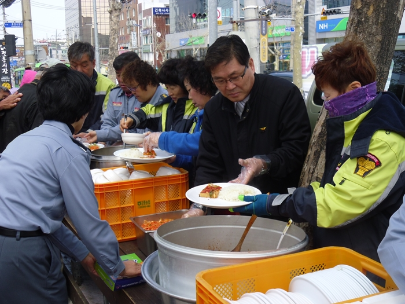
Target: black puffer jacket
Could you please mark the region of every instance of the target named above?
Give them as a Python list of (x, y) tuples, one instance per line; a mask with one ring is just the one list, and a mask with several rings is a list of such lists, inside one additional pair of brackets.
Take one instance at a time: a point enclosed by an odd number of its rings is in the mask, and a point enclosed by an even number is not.
[(37, 103), (37, 96), (36, 92), (38, 80), (34, 80), (33, 82), (25, 84), (19, 89), (19, 93), (23, 94), (21, 99), (13, 109), (2, 111), (0, 118), (0, 154), (4, 151), (7, 145), (18, 136), (42, 124), (43, 120), (42, 115), (39, 113)]

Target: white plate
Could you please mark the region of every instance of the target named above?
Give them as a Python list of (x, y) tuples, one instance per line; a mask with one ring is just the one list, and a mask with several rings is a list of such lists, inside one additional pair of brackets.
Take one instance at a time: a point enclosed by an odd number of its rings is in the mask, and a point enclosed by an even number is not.
[[(208, 207), (220, 209), (225, 209), (234, 208), (247, 205), (252, 202), (238, 201), (229, 201), (217, 198), (208, 198), (200, 197), (199, 194), (208, 184), (204, 184), (206, 185), (202, 185), (189, 189), (186, 193), (186, 197), (191, 201)], [(242, 184), (228, 183), (213, 183), (223, 188), (231, 186), (237, 186)], [(262, 194), (260, 190), (254, 187), (246, 185), (242, 186), (247, 186), (251, 188), (255, 193), (254, 195)]]
[[(165, 160), (173, 156), (175, 156), (174, 155), (166, 151), (158, 149), (153, 149), (156, 153), (156, 157), (154, 158), (132, 158), (122, 157), (121, 154), (126, 151), (131, 149), (122, 149), (114, 152), (113, 154), (118, 157), (125, 160), (138, 163), (149, 163), (160, 162)], [(143, 154), (143, 148), (136, 148), (139, 149)]]
[[(105, 145), (103, 144), (96, 143), (96, 144), (100, 149), (105, 147)], [(84, 146), (89, 147), (90, 144), (88, 143), (83, 143)]]
[(379, 291), (378, 290), (372, 282), (361, 272), (355, 268), (348, 265), (339, 265), (334, 268), (336, 268), (341, 267), (347, 274), (352, 276), (364, 289), (369, 295), (378, 293)]
[(307, 298), (314, 303), (321, 304), (329, 304), (334, 302), (329, 299), (328, 293), (323, 290), (321, 286), (318, 285), (319, 282), (314, 282), (314, 280), (308, 278), (303, 275), (294, 277), (290, 283), (289, 287), (289, 291), (295, 293), (303, 294)]

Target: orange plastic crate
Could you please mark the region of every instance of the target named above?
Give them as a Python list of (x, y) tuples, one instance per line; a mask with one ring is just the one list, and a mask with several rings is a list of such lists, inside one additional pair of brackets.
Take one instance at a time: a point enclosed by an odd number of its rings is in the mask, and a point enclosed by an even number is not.
[[(176, 168), (182, 173), (174, 175), (107, 183), (103, 184), (95, 184), (95, 188), (94, 192), (99, 204), (99, 210), (100, 218), (107, 221), (110, 225), (116, 236), (119, 241), (124, 241), (131, 240), (136, 238), (135, 227), (130, 218), (136, 216), (173, 211), (184, 209), (189, 207), (189, 203), (185, 196), (185, 194), (189, 187), (188, 172), (181, 168)], [(155, 175), (159, 168), (163, 166), (172, 167), (166, 163), (158, 162), (159, 163), (142, 164), (134, 165), (135, 170), (143, 170)], [(103, 171), (115, 168), (102, 168)]]
[[(197, 304), (210, 304), (219, 303), (228, 304), (223, 298), (234, 300), (238, 300), (244, 293), (259, 292), (265, 293), (268, 290), (274, 288), (281, 288), (287, 291), (291, 280), (296, 276), (307, 273), (334, 267), (340, 264), (350, 265), (365, 274), (374, 274), (377, 279), (371, 279), (380, 292), (398, 289), (393, 281), (381, 264), (350, 249), (339, 247), (327, 247), (319, 249), (292, 254), (235, 265), (217, 268), (203, 271), (197, 274), (196, 278)], [(341, 303), (348, 303), (356, 300), (354, 299)]]

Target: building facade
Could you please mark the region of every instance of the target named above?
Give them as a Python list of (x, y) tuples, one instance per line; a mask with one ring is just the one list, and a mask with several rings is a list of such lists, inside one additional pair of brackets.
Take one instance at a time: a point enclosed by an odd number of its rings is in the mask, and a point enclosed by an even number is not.
[[(68, 43), (69, 45), (76, 41), (90, 42), (94, 46), (94, 25), (93, 0), (65, 0), (65, 17), (67, 37)], [(97, 25), (100, 61), (103, 65), (107, 64), (108, 59), (109, 39), (109, 25), (108, 0), (97, 0), (96, 12), (97, 16)]]
[[(208, 0), (170, 0), (169, 4), (170, 10), (170, 33), (166, 38), (166, 42), (167, 52), (169, 57), (182, 57), (189, 55), (199, 58), (204, 58), (208, 47)], [(218, 0), (218, 15), (222, 16), (218, 27), (218, 36), (228, 35), (232, 30), (232, 26), (231, 21), (234, 17), (233, 6), (235, 1), (225, 0)], [(240, 19), (244, 20), (244, 0), (238, 0), (240, 8)], [(193, 18), (193, 13), (202, 15), (201, 17)], [(264, 2), (259, 0), (258, 2)]]

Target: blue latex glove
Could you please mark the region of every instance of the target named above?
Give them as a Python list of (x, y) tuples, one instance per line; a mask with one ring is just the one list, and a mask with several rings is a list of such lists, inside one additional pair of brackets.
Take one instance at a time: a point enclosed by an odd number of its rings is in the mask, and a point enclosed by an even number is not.
[(245, 201), (248, 202), (252, 202), (251, 204), (240, 207), (229, 209), (232, 212), (238, 212), (259, 215), (257, 216), (271, 215), (268, 211), (268, 206), (270, 203), (269, 197), (278, 195), (278, 194), (274, 193), (270, 195), (264, 194), (262, 194), (254, 196), (240, 196), (240, 199)]

